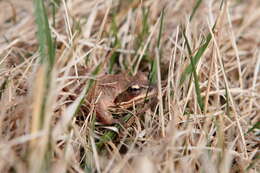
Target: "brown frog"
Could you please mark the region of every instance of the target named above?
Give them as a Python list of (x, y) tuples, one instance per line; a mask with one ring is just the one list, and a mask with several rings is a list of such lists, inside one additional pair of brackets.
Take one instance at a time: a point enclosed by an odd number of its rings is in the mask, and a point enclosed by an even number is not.
[(146, 100), (150, 100), (151, 99), (155, 100), (157, 96), (157, 87), (154, 85), (150, 85), (146, 75), (142, 72), (138, 72), (135, 76), (131, 76), (126, 73), (117, 74), (113, 75), (109, 74), (103, 76), (98, 79), (95, 84), (91, 89), (88, 95), (87, 94), (87, 99), (89, 103), (94, 103), (95, 107), (94, 109), (96, 113), (97, 119), (103, 124), (108, 124), (106, 125), (117, 123), (120, 121), (113, 118), (112, 114), (120, 114), (124, 112), (131, 107), (139, 105), (144, 104)]

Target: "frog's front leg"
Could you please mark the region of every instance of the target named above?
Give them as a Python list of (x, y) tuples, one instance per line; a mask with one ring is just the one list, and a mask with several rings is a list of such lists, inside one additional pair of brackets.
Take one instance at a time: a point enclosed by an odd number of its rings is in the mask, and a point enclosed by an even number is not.
[(98, 120), (103, 124), (105, 125), (109, 125), (117, 123), (119, 123), (119, 121), (118, 120), (113, 118), (112, 114), (108, 111), (107, 111), (105, 107), (102, 103), (98, 103), (95, 108), (96, 115)]

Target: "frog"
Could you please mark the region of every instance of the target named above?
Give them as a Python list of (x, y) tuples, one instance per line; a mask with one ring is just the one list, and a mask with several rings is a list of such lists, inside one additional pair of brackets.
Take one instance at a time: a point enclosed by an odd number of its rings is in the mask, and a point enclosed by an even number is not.
[(132, 76), (127, 73), (111, 74), (106, 74), (102, 76), (97, 79), (94, 85), (90, 90), (87, 96), (88, 105), (94, 105), (94, 112), (96, 113), (96, 117), (101, 123), (105, 125), (109, 125), (123, 122), (113, 117), (113, 114), (121, 114), (126, 113), (128, 109), (133, 108), (133, 106), (141, 105), (142, 108), (147, 109), (147, 106), (143, 106), (147, 101), (152, 100), (153, 103), (155, 103), (157, 99), (157, 88), (155, 84), (151, 85), (145, 72), (138, 72), (137, 74)]

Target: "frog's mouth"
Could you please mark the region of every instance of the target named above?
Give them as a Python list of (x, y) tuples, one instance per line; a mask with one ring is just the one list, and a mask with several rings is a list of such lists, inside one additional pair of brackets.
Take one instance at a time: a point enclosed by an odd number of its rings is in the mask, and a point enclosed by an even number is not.
[(144, 103), (152, 97), (156, 95), (156, 92), (150, 92), (145, 95), (142, 95), (136, 96), (131, 99), (128, 101), (122, 102), (116, 105), (119, 107), (127, 109), (128, 108), (132, 107), (134, 105), (138, 105), (142, 103)]
[(147, 87), (142, 86), (139, 91), (130, 91), (126, 90), (126, 91), (118, 95), (114, 101), (116, 107), (123, 109), (127, 109), (134, 106), (135, 105), (139, 105), (146, 102), (148, 100), (153, 97), (157, 95), (157, 87), (155, 86), (151, 86)]

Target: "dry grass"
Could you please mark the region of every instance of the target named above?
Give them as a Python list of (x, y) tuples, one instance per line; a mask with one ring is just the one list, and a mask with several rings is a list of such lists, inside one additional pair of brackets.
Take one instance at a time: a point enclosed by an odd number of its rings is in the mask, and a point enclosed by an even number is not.
[[(56, 59), (48, 79), (45, 75), (46, 64), (41, 64), (36, 33), (35, 16), (33, 2), (26, 0), (0, 1), (0, 115), (0, 172), (251, 172), (260, 172), (259, 150), (260, 138), (259, 124), (260, 116), (260, 2), (255, 1), (232, 0), (224, 3), (220, 9), (221, 1), (203, 1), (196, 11), (192, 20), (188, 20), (196, 3), (184, 0), (177, 1), (173, 0), (127, 0), (97, 0), (93, 1), (79, 0), (67, 1), (61, 0), (55, 15), (52, 15), (52, 3), (57, 1), (48, 1), (47, 6), (52, 35), (56, 40)], [(137, 70), (149, 72), (153, 61), (161, 63), (154, 67), (157, 78), (168, 81), (167, 90), (159, 95), (159, 104), (156, 112), (148, 111), (140, 118), (136, 118), (130, 127), (117, 129), (117, 126), (104, 126), (93, 123), (94, 115), (85, 113), (81, 101), (95, 78), (109, 71), (115, 73), (126, 71), (136, 72)], [(189, 56), (196, 54), (209, 33), (212, 37), (203, 54), (195, 63), (197, 71), (189, 74), (183, 84), (180, 84), (181, 76), (187, 66), (191, 64)], [(113, 138), (102, 147), (95, 144), (107, 134), (112, 134)], [(160, 17), (164, 8), (164, 18)], [(99, 64), (104, 66), (97, 71)], [(183, 30), (187, 38), (185, 43)], [(191, 53), (187, 48), (188, 41)], [(214, 30), (210, 29), (216, 23)], [(115, 63), (111, 63), (114, 57)], [(162, 32), (160, 37), (160, 27)]]

